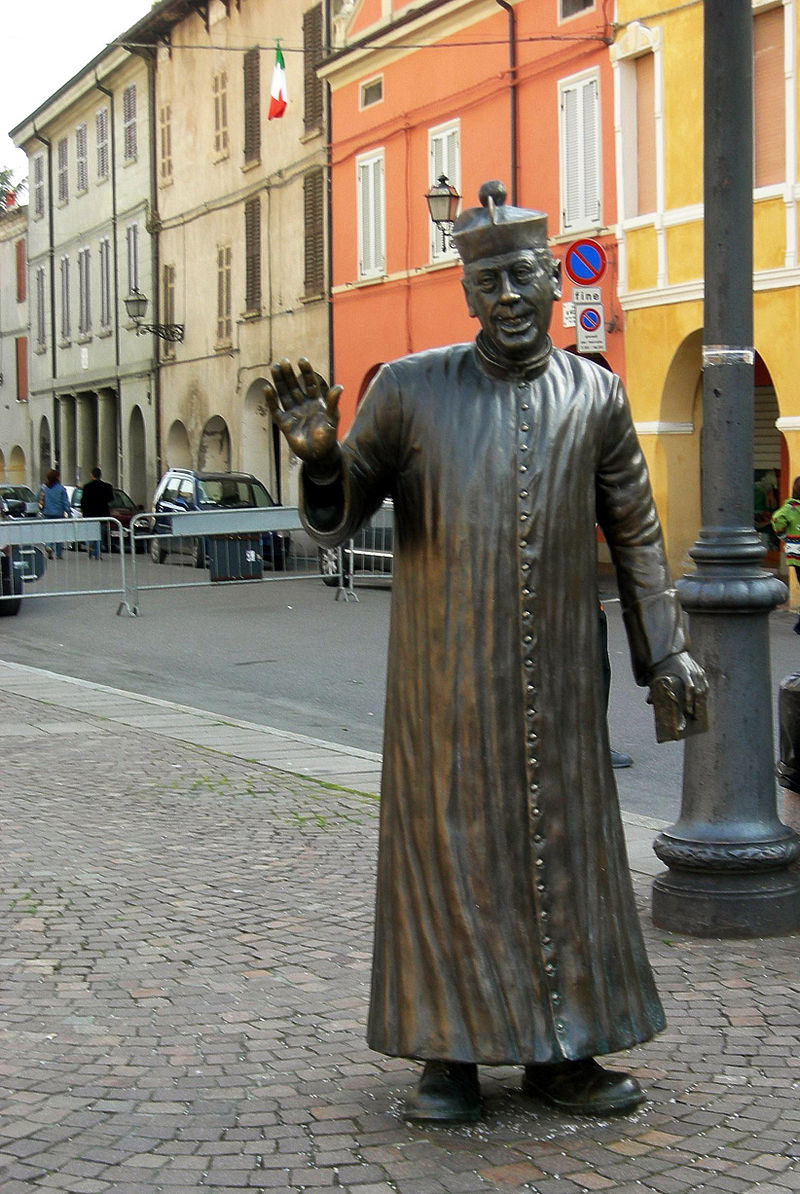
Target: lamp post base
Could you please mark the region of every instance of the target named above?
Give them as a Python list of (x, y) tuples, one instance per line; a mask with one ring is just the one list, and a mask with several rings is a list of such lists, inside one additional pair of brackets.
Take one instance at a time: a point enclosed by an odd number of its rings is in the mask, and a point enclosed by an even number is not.
[(800, 874), (785, 870), (752, 874), (729, 874), (677, 871), (673, 869), (655, 877), (652, 890), (652, 918), (655, 925), (677, 933), (706, 937), (739, 938), (781, 936), (800, 931)]

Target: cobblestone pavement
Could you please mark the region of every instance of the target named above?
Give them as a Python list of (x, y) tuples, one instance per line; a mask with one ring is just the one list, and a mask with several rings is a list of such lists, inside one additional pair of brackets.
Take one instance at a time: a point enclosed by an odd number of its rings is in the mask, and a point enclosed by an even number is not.
[(633, 1070), (648, 1091), (649, 1102), (633, 1116), (594, 1121), (558, 1115), (519, 1092), (519, 1070), (482, 1069), (487, 1115), (478, 1127), (421, 1130), (404, 1124), (399, 1110), (418, 1067), (368, 1052), (364, 1039), (371, 945), (372, 893), (378, 807), (375, 798), (165, 739), (54, 703), (4, 694), (0, 872), (0, 1192), (51, 1190), (82, 1193), (340, 1189), (358, 1194), (469, 1194), (490, 1190), (562, 1194), (609, 1189), (625, 1194), (800, 1190), (800, 937), (736, 943), (676, 938), (653, 928), (646, 914), (650, 880), (636, 876), (648, 943), (670, 1024), (665, 1034), (616, 1061)]

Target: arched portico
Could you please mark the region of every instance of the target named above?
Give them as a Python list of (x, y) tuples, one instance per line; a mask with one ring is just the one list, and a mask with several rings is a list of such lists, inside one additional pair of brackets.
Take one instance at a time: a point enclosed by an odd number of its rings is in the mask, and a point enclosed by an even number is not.
[(168, 467), (191, 468), (193, 464), (192, 453), (187, 429), (181, 420), (175, 420), (170, 427), (166, 439), (166, 463)]
[(227, 424), (221, 416), (217, 415), (210, 418), (203, 428), (199, 447), (197, 468), (202, 470), (230, 472), (231, 468), (231, 447), (229, 431)]

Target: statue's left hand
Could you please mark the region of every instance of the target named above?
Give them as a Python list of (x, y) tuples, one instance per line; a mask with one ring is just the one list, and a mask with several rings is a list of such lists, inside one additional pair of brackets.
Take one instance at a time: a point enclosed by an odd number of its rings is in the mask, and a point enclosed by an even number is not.
[(654, 668), (650, 678), (648, 702), (655, 706), (657, 740), (662, 741), (684, 737), (687, 732), (696, 732), (706, 728), (706, 698), (708, 691), (708, 681), (704, 670), (687, 651), (681, 651), (667, 657)]

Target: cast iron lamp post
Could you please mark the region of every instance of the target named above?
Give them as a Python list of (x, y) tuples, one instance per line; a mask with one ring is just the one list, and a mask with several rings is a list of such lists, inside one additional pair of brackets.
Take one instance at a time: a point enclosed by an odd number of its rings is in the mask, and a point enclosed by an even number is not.
[(143, 322), (149, 299), (139, 290), (134, 289), (124, 300), (127, 314), (136, 326), (137, 335), (151, 333), (168, 342), (182, 342), (184, 338), (185, 327), (181, 324), (144, 324)]
[(777, 819), (768, 630), (769, 613), (787, 598), (783, 582), (761, 569), (764, 548), (753, 526), (753, 305), (752, 0), (704, 0), (704, 296), (702, 487), (702, 529), (690, 553), (698, 570), (677, 583), (682, 603), (689, 615), (693, 652), (710, 679), (708, 732), (686, 739), (681, 818), (657, 838), (654, 851), (669, 868), (653, 884), (653, 920), (661, 928), (703, 936), (742, 937), (785, 934), (800, 929), (800, 876), (789, 869), (800, 853), (797, 836)]
[(442, 238), (442, 252), (446, 252), (451, 242), (452, 229), (457, 216), (461, 196), (447, 178), (446, 174), (441, 174), (436, 184), (432, 185), (430, 190), (425, 196), (432, 221), (440, 231)]

